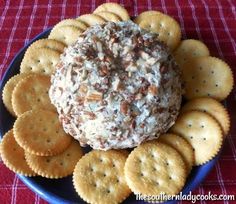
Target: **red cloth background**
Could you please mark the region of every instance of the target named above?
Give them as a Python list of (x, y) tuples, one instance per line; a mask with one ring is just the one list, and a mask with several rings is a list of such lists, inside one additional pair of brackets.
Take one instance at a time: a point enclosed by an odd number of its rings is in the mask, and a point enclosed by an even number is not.
[[(184, 39), (188, 38), (201, 39), (209, 48), (212, 56), (218, 57), (226, 61), (231, 67), (234, 72), (234, 80), (236, 75), (236, 42), (236, 9), (235, 11), (236, 1), (232, 0), (152, 0), (129, 0), (125, 1), (116, 1), (125, 6), (131, 15), (136, 15), (143, 11), (150, 9), (159, 10), (170, 15), (180, 22), (182, 30), (182, 35)], [(32, 38), (47, 28), (54, 25), (61, 20), (65, 18), (72, 18), (83, 14), (92, 12), (94, 8), (105, 1), (96, 0), (13, 0), (0, 0), (0, 76), (1, 78), (10, 62), (18, 51)], [(207, 177), (203, 183), (193, 193), (207, 194), (210, 191), (217, 194), (232, 194), (236, 195), (236, 105), (236, 92), (235, 88), (225, 103), (230, 113), (231, 119), (231, 130), (225, 141), (222, 154), (214, 169)], [(46, 203), (37, 195), (28, 189), (18, 178), (15, 174), (10, 171), (0, 162), (0, 204), (11, 203), (23, 204), (28, 203)], [(234, 203), (225, 201), (221, 203)]]

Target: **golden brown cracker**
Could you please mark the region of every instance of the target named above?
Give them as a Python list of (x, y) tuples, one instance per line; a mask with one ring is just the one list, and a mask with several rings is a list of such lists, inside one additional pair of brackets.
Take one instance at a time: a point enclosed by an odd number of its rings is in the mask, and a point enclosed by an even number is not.
[(10, 130), (4, 135), (2, 140), (1, 142), (0, 149), (1, 157), (3, 162), (9, 169), (18, 174), (21, 174), (25, 176), (34, 176), (37, 174), (35, 173), (34, 173), (28, 165), (25, 159), (24, 151), (18, 144), (15, 139), (13, 134), (13, 130)]
[(187, 140), (182, 137), (175, 134), (167, 133), (160, 136), (157, 141), (160, 142), (162, 142), (172, 147), (178, 151), (184, 160), (187, 168), (187, 171), (189, 174), (194, 164), (194, 159), (195, 161), (193, 148), (191, 145)]
[(208, 114), (200, 111), (190, 111), (182, 114), (178, 117), (176, 123), (171, 127), (170, 131), (179, 135), (183, 137), (193, 146), (195, 155), (195, 165), (201, 165), (207, 162), (213, 158), (219, 151), (222, 145), (223, 137), (221, 129), (217, 121), (212, 117)]
[(103, 12), (95, 13), (100, 16), (107, 21), (117, 22), (121, 21), (121, 18), (117, 15), (114, 13), (106, 11), (101, 11)]
[(54, 179), (65, 177), (72, 174), (76, 164), (82, 156), (83, 154), (82, 149), (79, 144), (76, 140), (73, 140), (67, 149), (60, 154), (53, 156), (39, 156), (31, 154), (27, 152), (25, 152), (25, 156), (28, 164), (37, 174), (43, 177)]
[(76, 27), (84, 31), (89, 27), (84, 23), (78, 20), (74, 19), (65, 19), (61, 21), (54, 26), (54, 28), (62, 27), (67, 26), (71, 26)]
[(106, 22), (107, 21), (100, 16), (95, 14), (85, 14), (80, 16), (76, 19), (90, 26), (92, 26), (98, 24), (102, 24)]
[(142, 144), (136, 148), (130, 153), (128, 158), (125, 164), (125, 176), (127, 183), (130, 188), (135, 194), (148, 195), (159, 195), (162, 193), (169, 195), (174, 195), (179, 193), (182, 189), (185, 183), (187, 175), (186, 165), (180, 154), (173, 148), (167, 144), (155, 142), (147, 142)]
[(73, 176), (73, 181), (74, 187), (76, 191), (80, 196), (84, 200), (89, 203), (104, 204), (116, 203), (120, 203), (128, 197), (131, 192), (126, 183), (124, 173), (124, 167), (127, 156), (128, 155), (123, 152), (115, 150), (101, 151), (97, 150), (93, 150), (82, 157), (77, 164), (74, 171)]
[(33, 49), (28, 52), (25, 54), (20, 66), (20, 72), (23, 73), (42, 73), (47, 75), (51, 75), (54, 72), (56, 64), (59, 62), (60, 56), (60, 52), (51, 49), (45, 48), (39, 48), (37, 49)]
[(16, 140), (20, 146), (31, 154), (35, 154), (41, 156), (52, 156), (60, 153), (64, 151), (68, 147), (71, 142), (71, 136), (67, 135), (64, 131), (59, 121), (57, 114), (53, 112), (44, 110), (32, 110), (25, 113), (18, 117), (14, 124), (14, 135)]
[(51, 84), (50, 81), (50, 77), (46, 75), (38, 74), (31, 74), (31, 75), (21, 80), (14, 89), (12, 95), (12, 103), (13, 109), (16, 115), (19, 116), (25, 112), (34, 109), (44, 109), (54, 111), (56, 111), (55, 107), (51, 104), (48, 93)]
[(16, 116), (16, 115), (13, 109), (12, 102), (12, 93), (14, 89), (18, 83), (20, 81), (26, 77), (30, 75), (27, 73), (21, 73), (23, 74), (19, 74), (15, 75), (8, 80), (3, 89), (2, 95), (2, 99), (5, 106), (8, 111), (14, 116)]
[(213, 57), (197, 57), (190, 60), (186, 62), (182, 68), (182, 73), (185, 91), (184, 97), (189, 100), (195, 98), (202, 97), (206, 97), (206, 96), (214, 98), (218, 100), (224, 100), (228, 96), (231, 91), (233, 87), (233, 75), (231, 70), (229, 66), (223, 61), (217, 58)]
[(57, 27), (53, 28), (48, 37), (50, 39), (54, 39), (59, 41), (62, 42), (68, 46), (71, 45), (76, 42), (76, 41), (81, 33), (83, 33), (83, 30), (77, 27), (71, 26), (59, 26), (61, 27)]
[(204, 98), (197, 98), (192, 100), (188, 102), (181, 108), (181, 112), (191, 111), (192, 110), (196, 110), (205, 112), (209, 114), (216, 119), (219, 123), (223, 131), (225, 137), (228, 133), (230, 128), (230, 119), (229, 114), (225, 107), (219, 102), (216, 100), (212, 98), (206, 97), (202, 97)]
[(130, 17), (127, 10), (123, 7), (120, 5), (116, 3), (104, 3), (102, 4), (95, 9), (94, 12), (95, 14), (101, 12), (106, 11), (111, 12), (117, 15), (124, 21), (126, 21), (130, 19)]
[(208, 56), (210, 55), (210, 53), (206, 45), (202, 42), (198, 40), (190, 39), (185, 40), (181, 41), (180, 45), (177, 47), (173, 55), (177, 63), (180, 67), (180, 68), (182, 67), (184, 63), (190, 59), (197, 57)]
[(148, 18), (150, 16), (158, 14), (164, 14), (162, 12), (153, 10), (147, 10), (149, 11), (145, 11), (138, 15), (134, 20), (135, 23), (138, 24), (143, 20)]
[(176, 20), (169, 16), (161, 13), (160, 13), (158, 14), (157, 14), (149, 16), (148, 17), (143, 19), (138, 25), (142, 28), (155, 33), (158, 35), (158, 39), (161, 41), (162, 41), (173, 51), (178, 45), (180, 41), (181, 37), (181, 31), (180, 26)]
[(30, 45), (26, 51), (26, 53), (28, 52), (32, 52), (30, 51), (31, 49), (46, 48), (51, 49), (58, 52), (62, 53), (64, 51), (65, 45), (65, 44), (56, 40), (48, 39), (41, 39), (39, 40), (38, 40), (34, 42)]

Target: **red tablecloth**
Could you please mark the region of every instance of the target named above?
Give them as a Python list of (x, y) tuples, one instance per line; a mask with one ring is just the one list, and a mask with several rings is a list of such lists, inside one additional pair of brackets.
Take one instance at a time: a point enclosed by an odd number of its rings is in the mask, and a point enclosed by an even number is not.
[[(231, 67), (234, 72), (234, 79), (236, 74), (236, 10), (235, 11), (236, 1), (232, 0), (152, 0), (145, 0), (139, 1), (137, 0), (117, 1), (126, 7), (131, 15), (136, 15), (143, 11), (150, 9), (159, 10), (172, 16), (180, 22), (184, 39), (188, 38), (201, 39), (209, 48), (212, 56), (218, 57), (226, 61)], [(0, 0), (0, 12), (1, 16), (0, 23), (0, 76), (2, 76), (13, 57), (30, 39), (47, 28), (54, 25), (62, 19), (76, 17), (82, 14), (92, 12), (96, 6), (104, 2), (99, 0), (72, 0), (68, 1), (64, 0), (5, 0)], [(222, 154), (214, 169), (207, 177), (200, 187), (195, 190), (194, 193), (206, 194), (210, 191), (217, 194), (232, 194), (236, 195), (236, 105), (236, 88), (225, 103), (230, 113), (231, 119), (231, 130), (225, 141)], [(32, 203), (47, 203), (26, 187), (18, 178), (15, 174), (10, 171), (0, 161), (0, 203), (15, 203), (19, 204)], [(229, 203), (225, 200), (224, 203)]]

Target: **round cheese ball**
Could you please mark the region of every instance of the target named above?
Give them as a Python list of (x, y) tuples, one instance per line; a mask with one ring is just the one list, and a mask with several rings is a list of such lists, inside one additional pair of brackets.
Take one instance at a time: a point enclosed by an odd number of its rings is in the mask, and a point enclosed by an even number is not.
[(77, 42), (65, 50), (54, 74), (52, 77), (49, 95), (52, 102), (56, 107), (61, 121), (65, 131), (79, 141), (82, 146), (89, 145), (93, 148), (104, 150), (113, 149), (132, 148), (147, 140), (151, 140), (156, 138), (161, 134), (166, 132), (174, 123), (179, 112), (182, 97), (181, 88), (180, 71), (168, 49), (165, 45), (157, 40), (157, 36), (142, 29), (130, 21), (114, 23), (112, 21), (102, 25), (96, 25), (90, 28), (78, 38)]

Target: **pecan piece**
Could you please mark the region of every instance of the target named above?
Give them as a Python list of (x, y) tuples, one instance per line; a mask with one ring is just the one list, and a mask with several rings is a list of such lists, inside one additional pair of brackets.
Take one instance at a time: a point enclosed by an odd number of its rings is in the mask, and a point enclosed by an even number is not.
[(120, 105), (120, 109), (121, 113), (125, 114), (125, 116), (128, 112), (129, 108), (129, 103), (126, 101), (122, 101)]
[(88, 90), (87, 85), (88, 84), (81, 84), (79, 90), (80, 93), (86, 94)]
[(83, 105), (84, 103), (84, 98), (82, 97), (77, 97), (76, 101), (77, 101), (79, 105)]
[(147, 91), (146, 87), (143, 87), (139, 88), (139, 91), (137, 91), (143, 95), (146, 95)]
[(87, 95), (86, 99), (89, 101), (101, 101), (103, 98), (103, 94), (100, 92), (89, 92)]
[(166, 66), (162, 65), (160, 68), (160, 72), (164, 74), (167, 73), (168, 69)]
[(130, 125), (131, 130), (132, 129), (135, 129), (136, 125), (136, 121), (133, 119)]
[(101, 76), (105, 76), (108, 75), (109, 71), (107, 67), (107, 65), (106, 67), (105, 65), (101, 67), (99, 71), (99, 75)]
[(89, 117), (89, 119), (93, 120), (97, 117), (96, 116), (93, 112), (88, 111), (83, 111), (83, 113)]
[(56, 69), (61, 69), (62, 68), (64, 64), (61, 62), (60, 62), (56, 65)]
[(140, 100), (142, 97), (142, 95), (143, 94), (139, 93), (135, 95), (135, 100)]
[(158, 88), (154, 85), (150, 85), (148, 88), (148, 92), (153, 95), (154, 95), (154, 96), (158, 94)]

